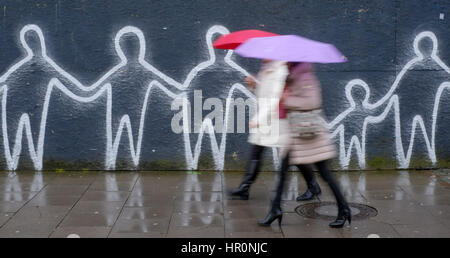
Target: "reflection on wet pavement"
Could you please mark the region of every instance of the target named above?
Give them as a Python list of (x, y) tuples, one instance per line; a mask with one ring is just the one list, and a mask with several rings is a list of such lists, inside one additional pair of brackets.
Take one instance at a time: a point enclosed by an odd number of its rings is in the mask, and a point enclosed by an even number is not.
[[(271, 172), (261, 173), (251, 190), (250, 201), (228, 200), (226, 191), (238, 185), (244, 173), (236, 172), (83, 172), (0, 172), (0, 237), (66, 237), (71, 234), (77, 234), (83, 237), (248, 237), (252, 238), (265, 237), (366, 237), (372, 233), (384, 237), (450, 237), (450, 195), (449, 170), (433, 171), (389, 171), (367, 172), (339, 172), (335, 174), (347, 199), (351, 203), (371, 206), (377, 208), (378, 214), (366, 219), (354, 220), (351, 226), (340, 229), (330, 229), (327, 221), (317, 218), (300, 216), (295, 210), (301, 204), (295, 201), (296, 197), (306, 189), (303, 179), (297, 172), (289, 173), (282, 204), (284, 216), (281, 228), (275, 223), (270, 227), (259, 227), (256, 222), (265, 216), (269, 208), (270, 199), (274, 193), (276, 174)], [(334, 202), (333, 195), (324, 182), (319, 179), (323, 192), (320, 198), (322, 202)], [(316, 209), (317, 213), (335, 215), (336, 207), (328, 205)]]

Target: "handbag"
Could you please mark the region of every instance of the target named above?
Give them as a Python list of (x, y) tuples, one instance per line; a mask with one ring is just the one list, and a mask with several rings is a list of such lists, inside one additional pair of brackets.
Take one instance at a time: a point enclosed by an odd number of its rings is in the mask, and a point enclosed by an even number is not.
[(287, 115), (288, 120), (290, 125), (293, 136), (301, 138), (310, 139), (315, 137), (321, 132), (327, 131), (327, 123), (324, 118), (322, 109), (317, 109), (315, 110), (310, 110), (306, 111), (298, 110), (290, 110)]

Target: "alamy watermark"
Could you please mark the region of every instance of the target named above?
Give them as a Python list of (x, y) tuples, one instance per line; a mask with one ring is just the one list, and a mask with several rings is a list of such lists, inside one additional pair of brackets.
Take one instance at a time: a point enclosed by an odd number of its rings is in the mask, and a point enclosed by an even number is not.
[(172, 131), (177, 134), (184, 133), (193, 133), (210, 132), (235, 134), (246, 133), (258, 133), (278, 135), (279, 131), (279, 124), (278, 113), (279, 99), (275, 98), (261, 98), (255, 99), (249, 98), (245, 99), (241, 98), (228, 98), (224, 99), (216, 98), (209, 98), (203, 99), (202, 90), (195, 90), (193, 96), (192, 103), (185, 94), (173, 100), (171, 104), (171, 110), (175, 112), (171, 122)]

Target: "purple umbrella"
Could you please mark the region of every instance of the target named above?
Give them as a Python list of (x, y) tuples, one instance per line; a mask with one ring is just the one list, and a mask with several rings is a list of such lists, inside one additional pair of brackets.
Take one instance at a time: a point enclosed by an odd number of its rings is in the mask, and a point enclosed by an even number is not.
[(240, 55), (246, 57), (263, 59), (278, 60), (293, 62), (327, 63), (339, 63), (346, 62), (347, 58), (341, 53), (333, 45), (312, 40), (295, 35), (285, 35), (283, 36), (279, 36), (260, 38), (252, 38), (237, 48), (235, 52)]

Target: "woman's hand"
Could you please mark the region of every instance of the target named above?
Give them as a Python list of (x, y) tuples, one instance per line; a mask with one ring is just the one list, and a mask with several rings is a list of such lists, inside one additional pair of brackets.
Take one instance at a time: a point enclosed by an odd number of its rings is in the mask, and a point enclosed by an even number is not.
[(257, 128), (258, 127), (258, 123), (254, 121), (250, 121), (249, 124), (249, 128)]
[(256, 82), (253, 77), (248, 76), (247, 78), (246, 76), (245, 82), (248, 86), (249, 88), (253, 88), (252, 89), (256, 87)]

